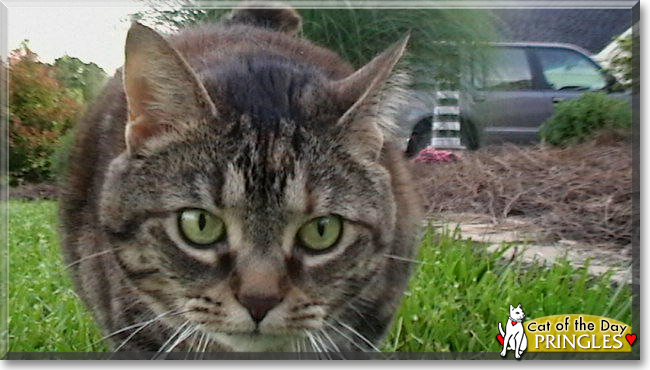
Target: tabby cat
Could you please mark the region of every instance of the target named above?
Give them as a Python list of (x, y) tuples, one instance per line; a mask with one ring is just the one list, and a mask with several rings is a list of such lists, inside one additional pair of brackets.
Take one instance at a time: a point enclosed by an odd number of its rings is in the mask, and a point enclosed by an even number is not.
[(399, 103), (400, 77), (393, 69), (406, 48), (408, 36), (357, 70), (334, 53), (297, 37), (302, 20), (294, 9), (258, 9), (238, 8), (219, 24), (195, 26), (167, 38), (136, 22), (131, 27), (126, 38), (125, 63), (79, 126), (61, 201), (62, 247), (77, 290), (105, 332), (113, 351), (275, 351), (336, 352), (377, 350), (403, 294), (416, 250), (420, 211), (407, 167), (391, 133), (395, 103)]

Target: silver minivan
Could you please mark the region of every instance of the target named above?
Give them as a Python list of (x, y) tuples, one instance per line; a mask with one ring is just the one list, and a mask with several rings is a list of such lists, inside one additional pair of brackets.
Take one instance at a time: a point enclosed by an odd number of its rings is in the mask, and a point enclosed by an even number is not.
[[(574, 45), (554, 43), (493, 43), (486, 47), (462, 53), (464, 61), (460, 70), (460, 87), (458, 103), (460, 119), (460, 142), (464, 148), (475, 149), (481, 146), (506, 142), (527, 143), (539, 141), (539, 130), (543, 122), (554, 114), (556, 104), (567, 99), (577, 98), (587, 91), (604, 91), (611, 95), (631, 100), (630, 94), (617, 88), (616, 80), (589, 56), (588, 52)], [(435, 102), (424, 106), (422, 96), (432, 95), (420, 92), (414, 95), (421, 97), (410, 102), (403, 125), (411, 134), (406, 153), (411, 157), (431, 143), (432, 131), (432, 119)]]
[(629, 98), (629, 94), (623, 91), (617, 91), (615, 79), (590, 57), (588, 52), (576, 46), (567, 44), (527, 43), (495, 43), (492, 48), (481, 51), (480, 58), (470, 56), (469, 69), (461, 74), (462, 82), (461, 97), (459, 101), (461, 116), (461, 135), (463, 144), (469, 148), (475, 148), (482, 145), (506, 142), (535, 142), (539, 140), (539, 130), (542, 123), (554, 114), (556, 104), (567, 99), (576, 98), (588, 91), (604, 91), (612, 95)]

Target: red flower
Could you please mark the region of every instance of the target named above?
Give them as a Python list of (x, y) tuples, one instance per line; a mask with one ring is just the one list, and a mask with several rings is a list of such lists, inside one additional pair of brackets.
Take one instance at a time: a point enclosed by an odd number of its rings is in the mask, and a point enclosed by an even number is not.
[(449, 162), (453, 162), (459, 160), (460, 158), (458, 155), (450, 151), (444, 150), (438, 150), (432, 147), (427, 147), (420, 152), (415, 159), (415, 162), (420, 163), (430, 163)]

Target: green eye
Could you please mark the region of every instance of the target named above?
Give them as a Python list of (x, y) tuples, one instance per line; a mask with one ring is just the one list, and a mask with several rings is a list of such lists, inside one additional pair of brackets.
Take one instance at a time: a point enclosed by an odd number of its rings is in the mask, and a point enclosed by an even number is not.
[(298, 232), (298, 237), (302, 245), (307, 248), (318, 251), (324, 250), (331, 247), (338, 241), (342, 231), (342, 222), (341, 217), (334, 215), (316, 218), (303, 225)]
[(198, 209), (188, 209), (182, 211), (179, 216), (179, 227), (184, 238), (194, 244), (204, 246), (212, 244), (222, 239), (225, 235), (225, 225), (221, 219), (204, 210)]

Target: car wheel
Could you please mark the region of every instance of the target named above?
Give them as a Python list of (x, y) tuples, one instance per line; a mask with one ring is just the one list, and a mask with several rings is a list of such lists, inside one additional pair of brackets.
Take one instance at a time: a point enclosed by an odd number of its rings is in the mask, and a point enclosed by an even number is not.
[(460, 134), (461, 142), (467, 149), (474, 150), (478, 149), (480, 146), (480, 134), (479, 130), (474, 123), (469, 120), (461, 118), (460, 122), (461, 126)]
[(414, 127), (405, 152), (407, 158), (411, 158), (417, 156), (421, 150), (425, 148), (430, 145), (432, 137), (432, 117), (430, 116), (419, 121)]

